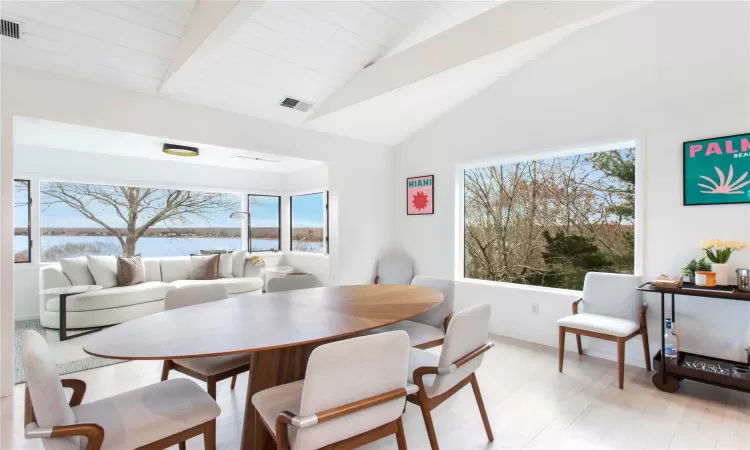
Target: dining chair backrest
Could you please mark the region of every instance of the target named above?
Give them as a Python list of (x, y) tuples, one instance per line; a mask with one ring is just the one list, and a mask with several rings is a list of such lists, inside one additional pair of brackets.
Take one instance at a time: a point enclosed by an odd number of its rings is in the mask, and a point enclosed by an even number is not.
[(443, 294), (443, 301), (436, 307), (411, 319), (413, 321), (441, 328), (442, 330), (445, 318), (454, 312), (454, 301), (455, 283), (451, 280), (419, 275), (415, 275), (411, 283), (413, 286), (423, 286), (435, 289)]
[(588, 272), (585, 277), (583, 295), (583, 308), (579, 312), (589, 313), (638, 321), (642, 303), (640, 292), (635, 289), (641, 282), (641, 276), (608, 273)]
[[(488, 342), (488, 328), (491, 309), (486, 303), (465, 309), (454, 314), (449, 323), (439, 361), (439, 367), (448, 367), (467, 355), (478, 349)], [(459, 368), (453, 373), (442, 375), (437, 375), (430, 391), (431, 396), (435, 396), (447, 391), (477, 370), (481, 364), (484, 355), (480, 355)]]
[(168, 291), (165, 296), (165, 310), (171, 310), (184, 307), (226, 299), (228, 298), (228, 294), (226, 288), (220, 285), (200, 285), (198, 286), (188, 286), (175, 289)]
[(379, 260), (377, 268), (378, 284), (410, 284), (413, 277), (413, 263), (411, 258), (405, 255), (393, 254), (395, 255), (385, 256)]
[[(45, 428), (76, 423), (76, 418), (64, 392), (54, 359), (44, 338), (37, 332), (29, 330), (22, 335), (22, 359), (27, 381), (27, 386), (36, 418), (36, 422), (39, 427)], [(43, 443), (46, 449), (65, 450), (80, 450), (79, 437), (70, 437), (68, 438), (43, 439)]]
[(286, 275), (281, 277), (273, 278), (269, 280), (266, 288), (266, 292), (270, 293), (318, 287), (319, 285), (315, 277), (310, 274), (296, 274), (292, 275)]
[[(405, 331), (393, 331), (335, 342), (318, 347), (311, 353), (305, 376), (300, 407), (300, 415), (305, 416), (338, 407), (398, 389), (406, 387), (408, 372), (409, 338)], [(316, 449), (360, 434), (396, 420), (402, 413), (405, 403), (405, 396), (397, 399), (297, 431), (293, 449)]]

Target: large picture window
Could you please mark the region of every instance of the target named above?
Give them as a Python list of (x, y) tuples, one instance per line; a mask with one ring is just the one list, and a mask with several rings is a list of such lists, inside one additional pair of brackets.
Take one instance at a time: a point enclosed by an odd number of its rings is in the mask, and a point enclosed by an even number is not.
[(635, 148), (614, 150), (464, 170), (464, 276), (468, 278), (581, 290), (586, 272), (593, 271), (633, 274), (634, 269), (635, 173)]
[(291, 251), (327, 254), (327, 193), (322, 192), (304, 195), (292, 196), (290, 200), (291, 232)]
[(59, 258), (91, 254), (131, 256), (137, 254), (149, 257), (178, 256), (196, 254), (203, 250), (238, 250), (242, 248), (241, 231), (242, 222), (229, 217), (234, 212), (242, 210), (242, 195), (210, 192), (55, 182), (41, 182), (41, 261), (53, 262)]
[(280, 222), (280, 197), (274, 196), (248, 195), (248, 210), (250, 214), (250, 229), (249, 244), (248, 248), (253, 252), (274, 251), (279, 251), (281, 247), (280, 236), (281, 227)]
[(30, 215), (31, 205), (30, 180), (14, 180), (14, 262), (19, 263), (27, 263), (31, 262), (31, 247), (32, 243), (31, 236)]

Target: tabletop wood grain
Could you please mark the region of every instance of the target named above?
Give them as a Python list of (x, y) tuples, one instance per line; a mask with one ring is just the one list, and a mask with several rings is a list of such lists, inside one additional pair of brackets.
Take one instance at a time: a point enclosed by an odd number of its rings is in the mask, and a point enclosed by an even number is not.
[(238, 354), (283, 348), (358, 335), (365, 331), (411, 318), (435, 307), (442, 301), (442, 294), (430, 288), (406, 285), (363, 285), (359, 286), (325, 287), (234, 298), (159, 313), (137, 319), (103, 330), (87, 339), (83, 347), (86, 353), (96, 356), (126, 360), (175, 359)]

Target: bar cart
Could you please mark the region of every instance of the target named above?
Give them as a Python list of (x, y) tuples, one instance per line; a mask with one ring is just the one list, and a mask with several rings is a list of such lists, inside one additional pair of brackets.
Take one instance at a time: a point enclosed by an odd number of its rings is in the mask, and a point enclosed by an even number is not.
[[(661, 302), (661, 348), (653, 358), (653, 364), (657, 372), (652, 378), (653, 385), (664, 392), (673, 393), (679, 389), (680, 381), (684, 379), (705, 383), (750, 393), (750, 377), (741, 377), (736, 375), (735, 370), (747, 374), (750, 367), (750, 348), (748, 352), (748, 361), (742, 363), (696, 354), (681, 351), (676, 364), (667, 364), (662, 361), (665, 350), (664, 326), (665, 322), (665, 295), (671, 295), (672, 319), (676, 316), (675, 303), (675, 295), (694, 296), (729, 300), (750, 302), (750, 292), (743, 292), (733, 286), (699, 287), (686, 282), (681, 288), (663, 287), (654, 287), (648, 282), (636, 288), (640, 291), (660, 294)], [(711, 367), (712, 371), (700, 370), (703, 366)]]

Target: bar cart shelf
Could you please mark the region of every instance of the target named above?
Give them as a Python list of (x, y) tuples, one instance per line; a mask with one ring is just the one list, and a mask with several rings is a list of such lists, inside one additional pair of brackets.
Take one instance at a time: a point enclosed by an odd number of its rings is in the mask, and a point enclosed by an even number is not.
[[(675, 295), (694, 296), (750, 302), (750, 293), (739, 291), (735, 286), (711, 288), (703, 288), (687, 283), (682, 288), (671, 288), (653, 287), (650, 282), (637, 287), (638, 291), (661, 294), (661, 348), (653, 358), (653, 366), (657, 371), (652, 378), (653, 384), (659, 389), (665, 392), (674, 393), (679, 389), (680, 383), (683, 379), (714, 385), (750, 393), (750, 380), (735, 376), (733, 372), (734, 367), (747, 370), (750, 363), (750, 356), (748, 363), (743, 363), (702, 355), (686, 352), (680, 352), (679, 359), (676, 364), (663, 364), (662, 359), (665, 349), (664, 333), (665, 313), (665, 295), (671, 295), (671, 312), (673, 320), (676, 314), (675, 303)], [(722, 366), (729, 369), (728, 374), (717, 373), (702, 370), (685, 365), (686, 359), (699, 359), (708, 363)]]

